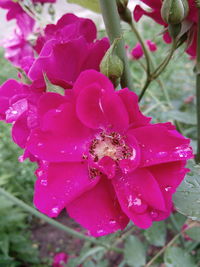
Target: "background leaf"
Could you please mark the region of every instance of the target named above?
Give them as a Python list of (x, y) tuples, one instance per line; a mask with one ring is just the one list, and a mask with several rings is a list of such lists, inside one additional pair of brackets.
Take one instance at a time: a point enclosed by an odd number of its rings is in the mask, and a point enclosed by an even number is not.
[(144, 245), (137, 237), (133, 236), (129, 236), (125, 244), (125, 249), (124, 254), (126, 262), (129, 266), (138, 267), (143, 266), (146, 262), (146, 250)]
[(177, 192), (173, 197), (176, 208), (179, 212), (195, 220), (200, 220), (200, 166), (196, 165), (195, 167), (193, 163), (193, 166), (191, 167), (191, 171), (186, 177), (178, 189)]
[(166, 251), (164, 255), (164, 261), (166, 265), (166, 267), (197, 267), (193, 260), (192, 256), (190, 256), (187, 252), (182, 249), (178, 247), (169, 247)]
[(99, 1), (97, 0), (67, 0), (68, 4), (69, 3), (77, 4), (83, 7), (91, 10), (97, 13), (101, 13), (100, 7), (99, 5)]
[(200, 226), (196, 227), (194, 227), (187, 230), (185, 233), (194, 240), (199, 241), (200, 241)]
[(154, 223), (149, 229), (145, 230), (144, 234), (146, 238), (151, 245), (158, 246), (164, 246), (165, 244), (167, 231), (166, 230), (166, 226), (164, 221), (160, 221), (162, 222), (154, 222)]

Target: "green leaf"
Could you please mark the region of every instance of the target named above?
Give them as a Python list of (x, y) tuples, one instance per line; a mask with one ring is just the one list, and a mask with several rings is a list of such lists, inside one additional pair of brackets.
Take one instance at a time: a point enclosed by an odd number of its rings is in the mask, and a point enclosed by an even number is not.
[(127, 240), (126, 239), (124, 254), (126, 262), (129, 266), (135, 267), (139, 267), (144, 265), (146, 262), (146, 253), (144, 244), (136, 237), (134, 236), (129, 236)]
[(191, 171), (186, 177), (178, 189), (176, 194), (173, 196), (174, 201), (177, 211), (189, 217), (194, 220), (200, 220), (200, 170), (200, 166), (196, 165), (195, 167), (194, 162), (192, 168), (191, 166)]
[(167, 116), (170, 118), (186, 124), (195, 125), (197, 124), (196, 117), (194, 113), (184, 112), (182, 112), (177, 110), (167, 111)]
[(200, 241), (200, 226), (196, 227), (194, 227), (187, 230), (185, 233), (189, 236), (194, 240), (196, 241)]
[(182, 249), (178, 247), (169, 247), (165, 252), (164, 257), (164, 261), (166, 265), (166, 267), (197, 267), (195, 263), (194, 262), (193, 257), (187, 253), (187, 252)]
[(154, 222), (153, 226), (148, 229), (144, 232), (144, 234), (146, 238), (151, 245), (158, 246), (164, 246), (166, 241), (166, 233), (167, 233), (166, 229), (166, 225), (164, 221), (160, 221), (162, 222)]
[(93, 255), (97, 253), (105, 250), (105, 248), (103, 247), (97, 247), (99, 246), (92, 248), (86, 252), (81, 256), (79, 262), (78, 260), (78, 264), (80, 264), (84, 262), (87, 258), (92, 256)]
[(97, 13), (101, 13), (100, 7), (99, 5), (99, 1), (97, 0), (67, 0), (68, 4), (69, 3), (77, 4), (83, 7), (91, 10)]

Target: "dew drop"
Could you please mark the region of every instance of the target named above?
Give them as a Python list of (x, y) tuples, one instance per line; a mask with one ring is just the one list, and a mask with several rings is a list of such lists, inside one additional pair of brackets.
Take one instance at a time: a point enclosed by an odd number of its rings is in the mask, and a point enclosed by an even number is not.
[(171, 186), (167, 186), (166, 188), (165, 186), (165, 191), (168, 192), (173, 188)]
[(15, 110), (12, 110), (11, 113), (15, 115), (19, 112)]
[(158, 213), (156, 211), (152, 211), (151, 210), (150, 215), (152, 218), (157, 218), (158, 217)]
[(40, 183), (41, 183), (42, 186), (47, 186), (48, 184), (47, 180), (46, 179), (42, 179)]
[(104, 230), (102, 229), (98, 230), (97, 231), (98, 236), (99, 235), (103, 235), (104, 234)]
[(109, 224), (114, 226), (114, 224), (115, 226), (117, 222), (115, 220), (111, 220), (110, 219)]
[(39, 147), (43, 146), (43, 143), (40, 142), (36, 145)]
[(51, 209), (52, 214), (53, 214), (57, 215), (59, 212), (59, 208), (57, 207), (55, 207)]

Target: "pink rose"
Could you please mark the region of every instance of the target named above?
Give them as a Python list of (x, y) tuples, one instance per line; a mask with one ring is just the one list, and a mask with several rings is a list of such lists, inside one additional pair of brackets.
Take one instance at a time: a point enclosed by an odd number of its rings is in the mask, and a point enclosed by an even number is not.
[(39, 37), (35, 48), (40, 54), (33, 64), (28, 74), (29, 78), (33, 81), (37, 80), (44, 84), (43, 73), (45, 73), (50, 81), (55, 84), (65, 88), (71, 88), (74, 82), (82, 70), (91, 69), (99, 70), (100, 63), (105, 53), (109, 47), (109, 43), (107, 37), (100, 40), (96, 40), (96, 28), (94, 24), (91, 20), (79, 18), (72, 14), (66, 14), (58, 21), (56, 25), (51, 24), (46, 27), (44, 31), (44, 35)]
[(90, 235), (101, 236), (114, 232), (120, 229), (124, 229), (131, 219), (136, 225), (144, 229), (150, 227), (153, 221), (159, 221), (168, 217), (172, 209), (172, 196), (188, 170), (184, 168), (186, 160), (193, 157), (192, 151), (189, 145), (189, 141), (176, 131), (174, 126), (170, 123), (150, 124), (150, 118), (146, 117), (140, 112), (136, 95), (127, 88), (115, 92), (111, 82), (102, 74), (94, 70), (83, 71), (74, 84), (73, 89), (65, 91), (65, 96), (54, 93), (45, 93), (40, 97), (37, 107), (38, 126), (32, 129), (26, 144), (26, 151), (38, 159), (39, 167), (36, 173), (38, 178), (35, 185), (34, 205), (42, 212), (51, 217), (56, 217), (65, 208), (71, 217), (90, 231)]

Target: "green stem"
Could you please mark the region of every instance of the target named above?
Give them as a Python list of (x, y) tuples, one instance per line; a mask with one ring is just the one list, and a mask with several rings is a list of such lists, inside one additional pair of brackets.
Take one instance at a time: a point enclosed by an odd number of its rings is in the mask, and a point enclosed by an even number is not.
[(150, 76), (151, 70), (151, 59), (150, 54), (142, 37), (139, 33), (136, 27), (135, 26), (134, 22), (132, 20), (132, 23), (130, 25), (131, 28), (136, 37), (140, 43), (142, 47), (145, 57), (147, 68), (146, 67), (147, 76)]
[(153, 79), (155, 79), (162, 73), (169, 63), (173, 55), (175, 50), (176, 50), (176, 44), (173, 40), (172, 45), (170, 51), (168, 55), (164, 60), (151, 75), (152, 75)]
[(164, 253), (167, 248), (174, 244), (175, 241), (187, 230), (191, 228), (195, 225), (195, 222), (191, 222), (186, 229), (183, 230), (176, 235), (175, 235), (173, 239), (158, 252), (145, 266), (145, 267), (149, 267), (153, 264), (156, 259)]
[(176, 48), (176, 44), (173, 42), (169, 53), (168, 55), (163, 61), (156, 69), (155, 71), (154, 69), (154, 72), (147, 76), (147, 78), (143, 88), (139, 96), (139, 100), (140, 102), (143, 97), (150, 83), (158, 77), (165, 69), (169, 63), (173, 55)]
[(124, 252), (121, 249), (107, 245), (94, 238), (86, 236), (60, 223), (55, 220), (50, 218), (43, 214), (37, 211), (37, 210), (30, 206), (25, 203), (11, 194), (3, 189), (4, 188), (0, 188), (0, 194), (3, 195), (3, 196), (29, 213), (30, 213), (35, 216), (42, 220), (43, 220), (53, 226), (71, 235), (77, 237), (75, 238), (83, 239), (92, 243), (96, 245), (101, 246), (107, 249), (108, 250), (112, 250), (116, 252), (120, 253)]
[(199, 163), (200, 163), (200, 8), (198, 8), (198, 27), (197, 44), (197, 51), (196, 68), (196, 101), (197, 119), (197, 147), (196, 162)]
[(117, 38), (121, 38), (116, 48), (116, 52), (117, 54), (123, 62), (124, 64), (124, 70), (123, 74), (121, 78), (121, 86), (123, 87), (127, 87), (131, 90), (133, 90), (133, 84), (131, 80), (131, 76), (129, 68), (128, 61), (125, 50), (125, 45), (122, 35), (120, 23), (120, 19), (117, 8), (116, 0), (99, 0), (100, 5), (104, 22), (105, 24), (106, 30), (111, 43)]

